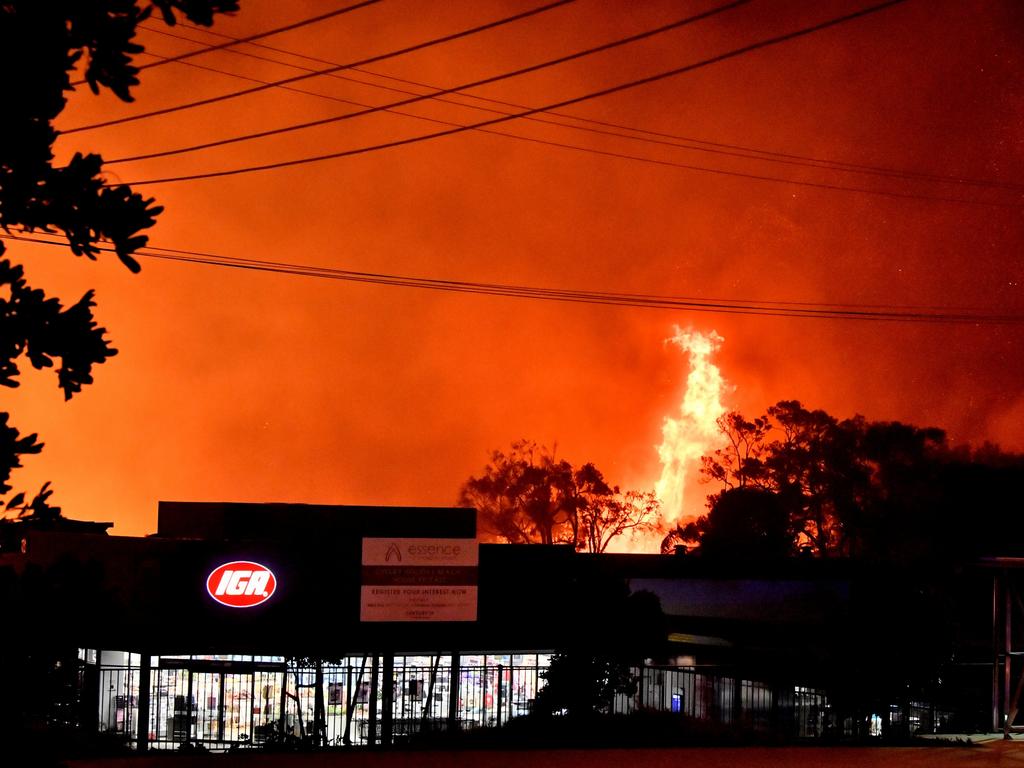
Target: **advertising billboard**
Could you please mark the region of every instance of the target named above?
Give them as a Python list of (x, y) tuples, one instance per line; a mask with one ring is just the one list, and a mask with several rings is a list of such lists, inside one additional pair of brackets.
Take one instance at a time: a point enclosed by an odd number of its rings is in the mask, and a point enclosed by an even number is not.
[(364, 622), (473, 621), (477, 620), (478, 543), (473, 539), (433, 538), (364, 538), (362, 542), (360, 620)]

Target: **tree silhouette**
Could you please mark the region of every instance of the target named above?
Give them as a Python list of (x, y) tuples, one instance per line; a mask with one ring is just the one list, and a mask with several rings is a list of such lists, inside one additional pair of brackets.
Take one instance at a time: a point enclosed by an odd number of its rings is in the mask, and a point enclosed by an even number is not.
[(612, 493), (589, 502), (578, 511), (580, 536), (577, 540), (577, 548), (593, 553), (604, 553), (610, 544), (618, 537), (629, 532), (644, 533), (658, 531), (660, 503), (653, 492), (628, 491), (621, 493), (616, 486)]
[[(718, 559), (755, 560), (768, 560), (779, 559), (794, 554), (797, 540), (795, 527), (780, 496), (766, 489), (744, 486), (727, 489), (716, 496), (708, 514), (676, 530), (668, 542), (699, 542), (701, 555)], [(663, 545), (663, 552), (669, 548)]]
[(611, 714), (615, 694), (635, 695), (639, 680), (634, 670), (646, 658), (661, 658), (667, 651), (666, 637), (668, 633), (666, 618), (657, 595), (646, 591), (632, 592), (625, 580), (587, 567), (590, 563), (583, 563), (581, 572), (560, 587), (567, 605), (573, 605), (570, 635), (552, 657), (549, 668), (541, 673), (547, 684), (537, 693), (533, 712), (543, 718), (558, 714), (587, 718), (597, 714)]
[(469, 479), (460, 492), (460, 502), (477, 509), (484, 535), (511, 543), (564, 543), (572, 539), (570, 522), (574, 515), (575, 502), (572, 497), (572, 467), (564, 460), (556, 460), (547, 449), (531, 441), (520, 440), (513, 443), (508, 454), (495, 450), (481, 477)]
[(764, 463), (771, 485), (789, 508), (791, 517), (799, 527), (801, 536), (820, 555), (837, 554), (843, 549), (843, 522), (856, 502), (857, 482), (861, 475), (856, 451), (854, 434), (848, 427), (848, 422), (841, 424), (833, 417), (821, 410), (808, 410), (797, 401), (782, 401), (768, 409), (767, 415), (777, 425), (776, 432), (782, 436), (771, 443)]
[[(141, 269), (133, 254), (148, 243), (143, 231), (153, 225), (162, 208), (124, 185), (108, 185), (102, 177), (102, 156), (76, 153), (66, 165), (56, 165), (53, 148), (59, 134), (52, 124), (67, 104), (65, 93), (73, 90), (72, 74), (80, 68), (93, 94), (106, 87), (123, 101), (132, 101), (131, 88), (138, 84), (138, 70), (131, 57), (144, 49), (133, 41), (137, 26), (157, 10), (168, 25), (175, 25), (178, 13), (196, 24), (211, 25), (214, 14), (237, 10), (237, 0), (86, 0), (56, 4), (37, 0), (10, 0), (0, 4), (0, 67), (5, 107), (0, 121), (0, 226), (9, 235), (20, 232), (64, 233), (73, 254), (95, 260), (106, 242), (131, 272)], [(36, 370), (57, 366), (58, 383), (67, 400), (92, 381), (92, 368), (116, 354), (93, 317), (93, 291), (69, 306), (28, 285), (21, 267), (0, 258), (0, 386), (18, 387), (19, 359), (24, 355)], [(8, 481), (23, 456), (39, 452), (43, 446), (35, 434), (24, 436), (10, 422), (8, 413), (0, 413), (0, 495), (11, 491)], [(0, 257), (5, 256), (6, 244), (0, 241)], [(38, 496), (45, 507), (46, 488)]]
[[(809, 410), (796, 401), (781, 401), (751, 422), (733, 412), (718, 420), (727, 446), (702, 460), (704, 477), (722, 484), (723, 489), (708, 496), (709, 514), (670, 533), (663, 545), (698, 542), (703, 553), (720, 557), (730, 551), (778, 555), (782, 539), (789, 539), (788, 549), (808, 548), (818, 556), (849, 556), (904, 565), (951, 558), (957, 555), (1024, 549), (1024, 525), (1002, 513), (997, 499), (1004, 498), (1024, 480), (1024, 459), (989, 445), (978, 451), (949, 447), (944, 431), (933, 427), (922, 428), (897, 422), (871, 422), (859, 416), (841, 421), (820, 410)], [(973, 525), (963, 525), (964, 515), (970, 515)]]
[(471, 477), (461, 489), (459, 503), (476, 508), (483, 537), (508, 543), (570, 544), (576, 549), (595, 553), (604, 552), (614, 539), (628, 532), (645, 532), (657, 530), (659, 504), (653, 494), (634, 491), (622, 492), (619, 487), (610, 485), (594, 464), (588, 463), (576, 469), (568, 461), (556, 459), (548, 449), (531, 441), (520, 440), (513, 443), (509, 452), (494, 451), (481, 477)]
[(702, 473), (707, 479), (719, 482), (727, 489), (750, 485), (763, 486), (766, 482), (762, 458), (767, 448), (766, 439), (772, 425), (767, 415), (748, 421), (738, 412), (728, 412), (715, 421), (726, 442), (725, 446), (702, 458)]

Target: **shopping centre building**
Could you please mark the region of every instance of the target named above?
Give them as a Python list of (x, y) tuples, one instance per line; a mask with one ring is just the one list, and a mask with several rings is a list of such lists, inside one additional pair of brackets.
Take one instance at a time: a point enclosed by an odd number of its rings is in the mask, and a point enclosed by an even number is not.
[(858, 601), (858, 582), (843, 564), (799, 559), (771, 566), (711, 565), (691, 556), (583, 555), (562, 547), (477, 544), (474, 511), (466, 509), (160, 502), (157, 533), (144, 538), (108, 536), (102, 526), (89, 528), (9, 526), (0, 547), (0, 592), (31, 635), (77, 649), (74, 713), (64, 718), (82, 728), (119, 735), (142, 750), (198, 743), (214, 749), (315, 735), (331, 744), (384, 745), (429, 730), (500, 727), (531, 710), (554, 652), (610, 653), (629, 659), (638, 683), (634, 692), (617, 694), (610, 709), (623, 714), (647, 709), (794, 737), (813, 737), (844, 728), (870, 733), (902, 723), (906, 729), (935, 730), (943, 716), (933, 703), (910, 701), (868, 713), (867, 723), (853, 722), (836, 708), (830, 689), (842, 656), (850, 654), (850, 606)]

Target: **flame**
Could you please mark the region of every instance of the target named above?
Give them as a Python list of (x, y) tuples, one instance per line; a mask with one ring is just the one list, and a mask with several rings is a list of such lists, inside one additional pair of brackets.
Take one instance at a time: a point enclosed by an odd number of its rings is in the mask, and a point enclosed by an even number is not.
[[(728, 387), (718, 367), (710, 360), (725, 339), (713, 330), (705, 334), (692, 328), (682, 329), (676, 326), (674, 336), (668, 340), (689, 355), (689, 372), (678, 418), (666, 417), (662, 426), (663, 441), (657, 449), (662, 468), (661, 475), (655, 486), (655, 493), (662, 505), (662, 524), (666, 530), (678, 525), (687, 512), (686, 483), (688, 475), (692, 475), (698, 467), (701, 457), (717, 447), (722, 439), (716, 422), (727, 410), (722, 401)], [(692, 515), (700, 512), (698, 508), (688, 513)]]

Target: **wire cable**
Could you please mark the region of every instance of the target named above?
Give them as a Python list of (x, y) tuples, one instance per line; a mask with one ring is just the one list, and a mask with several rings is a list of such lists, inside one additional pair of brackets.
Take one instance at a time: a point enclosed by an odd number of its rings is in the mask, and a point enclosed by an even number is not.
[[(970, 182), (946, 177), (920, 178), (916, 175), (830, 166), (696, 146), (687, 143), (634, 136), (626, 133), (570, 124), (529, 115), (524, 120), (590, 133), (615, 137), (646, 143), (759, 161), (837, 172), (849, 172), (909, 180), (977, 184), (982, 186), (1004, 188), (1014, 191), (1024, 191), (1024, 185), (995, 182)], [(529, 137), (484, 128), (475, 130), (482, 133), (561, 148), (709, 173), (728, 172), (716, 169), (630, 155)], [(387, 105), (376, 107), (361, 102), (289, 86), (281, 86), (281, 89), (323, 99), (389, 113), (436, 124), (455, 126), (466, 125), (392, 108)], [(860, 193), (888, 195), (887, 191), (840, 185), (830, 185), (768, 176), (750, 175), (754, 179)], [(960, 198), (896, 193), (895, 196), (943, 202), (989, 205), (989, 202)], [(269, 81), (191, 62), (179, 62), (180, 64), (252, 82), (265, 83)], [(437, 98), (441, 102), (494, 114), (509, 115), (514, 113), (498, 109), (467, 104), (453, 99)], [(105, 165), (113, 165), (159, 157), (166, 153), (154, 153), (103, 160)], [(331, 75), (356, 83), (412, 95), (419, 95), (407, 90), (373, 84), (362, 80), (336, 75)], [(642, 129), (626, 128), (635, 131)]]
[[(136, 67), (139, 71), (156, 67), (231, 47), (238, 44), (247, 43), (321, 22), (380, 2), (383, 0), (363, 0), (361, 2), (283, 26), (241, 38), (231, 38), (229, 42), (209, 46), (169, 58), (163, 61), (154, 62)], [(87, 80), (82, 80), (71, 82), (72, 86), (84, 84)]]
[(358, 111), (212, 141), (120, 159), (118, 163), (178, 155), (288, 133), (339, 122), (417, 103), (460, 91), (491, 84), (556, 66), (637, 42), (698, 22), (749, 3), (752, 0), (734, 0), (704, 12), (685, 17), (664, 25), (606, 43), (508, 72), (484, 78), (441, 90), (434, 94), (419, 94), (384, 105), (371, 107)]
[[(446, 130), (358, 148), (308, 157), (231, 169), (163, 178), (138, 180), (127, 183), (136, 186), (164, 183), (172, 183), (230, 176), (297, 166), (409, 145), (502, 123), (519, 118), (601, 97), (655, 82), (775, 45), (866, 16), (905, 2), (905, 0), (887, 0), (881, 3), (807, 27), (750, 44), (704, 60), (551, 104), (473, 124), (457, 126)], [(689, 166), (693, 170), (702, 170), (723, 175), (831, 189), (838, 189), (896, 197), (1017, 208), (1017, 204), (927, 196), (782, 179), (754, 174)], [(648, 162), (667, 165), (683, 165), (659, 161), (643, 159)], [(618, 154), (593, 150), (598, 153), (613, 156)]]
[(570, 4), (576, 0), (554, 0), (554, 1), (507, 17), (399, 49), (342, 65), (338, 65), (313, 73), (306, 73), (255, 87), (148, 112), (93, 124), (66, 129), (60, 132), (67, 134), (127, 123), (160, 115), (164, 115), (215, 103), (219, 103), (266, 90), (270, 88), (285, 85), (347, 69), (386, 60), (446, 43), (528, 18)]
[[(208, 253), (148, 246), (135, 252), (138, 256), (178, 262), (369, 284), (491, 296), (625, 307), (809, 319), (997, 325), (1024, 323), (1024, 315), (953, 312), (928, 312), (917, 310), (879, 310), (854, 308), (863, 305), (839, 305), (761, 301), (710, 300), (685, 297), (535, 287), (531, 286), (449, 280), (359, 271), (224, 256)], [(0, 233), (0, 239), (63, 247), (68, 243)], [(105, 252), (113, 248), (99, 247)]]
[[(548, 111), (551, 116), (614, 130), (606, 131), (535, 117), (522, 119), (583, 131), (616, 136), (697, 151), (812, 168), (952, 184), (1024, 190), (1024, 185), (1005, 181), (939, 174), (892, 167), (850, 162), (713, 141), (588, 118), (563, 112)], [(455, 99), (436, 96), (443, 87), (354, 66), (353, 71), (374, 77), (434, 91), (433, 98), (440, 102), (471, 109), (499, 114), (510, 114), (501, 110), (479, 106)], [(241, 50), (226, 49), (222, 52), (309, 72), (315, 69)], [(418, 95), (411, 91), (332, 72), (328, 77), (375, 88), (411, 95)], [(248, 43), (255, 47), (317, 63), (333, 65), (338, 63), (290, 50), (259, 43)], [(522, 110), (532, 109), (529, 105), (460, 92), (454, 94), (470, 100)], [(143, 24), (142, 28), (159, 35), (202, 45), (203, 41)], [(222, 38), (242, 41), (225, 34), (188, 24), (181, 25)], [(321, 97), (318, 93), (285, 87), (284, 89)], [(207, 67), (211, 71), (237, 77), (234, 73)], [(132, 158), (105, 160), (107, 164), (128, 161)], [(651, 139), (630, 135), (621, 131), (643, 134)]]
[[(942, 197), (836, 185), (743, 173), (603, 150), (530, 137), (487, 128), (477, 128), (477, 132), (535, 144), (582, 152), (595, 155), (628, 160), (661, 166), (714, 174), (719, 174), (808, 187), (932, 201), (982, 205), (999, 205), (992, 203), (961, 198)], [(346, 104), (364, 107), (369, 105), (349, 99), (288, 86), (280, 86), (284, 90)], [(396, 109), (387, 109), (386, 112), (420, 121), (453, 127), (463, 126), (462, 124)], [(252, 82), (267, 82), (252, 77), (210, 67), (193, 62), (179, 62), (180, 64)], [(104, 165), (128, 162), (128, 158), (104, 161)], [(539, 120), (543, 122), (568, 127), (554, 121)], [(510, 114), (497, 110), (487, 110), (503, 114)], [(621, 138), (636, 138), (623, 134)]]

